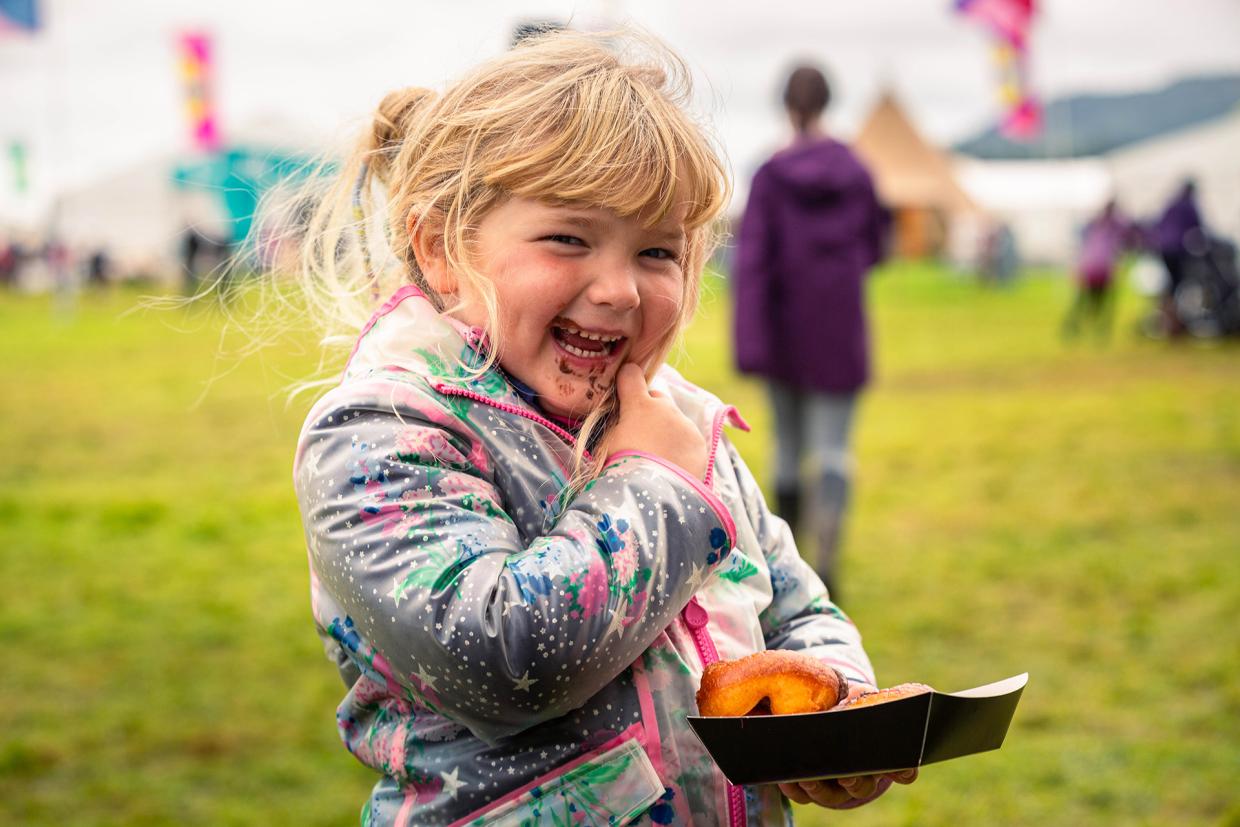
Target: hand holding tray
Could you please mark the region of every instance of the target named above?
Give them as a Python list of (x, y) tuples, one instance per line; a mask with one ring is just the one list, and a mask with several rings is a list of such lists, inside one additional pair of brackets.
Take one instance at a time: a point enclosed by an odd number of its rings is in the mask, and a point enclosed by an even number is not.
[(732, 784), (777, 783), (897, 771), (1000, 748), (1029, 674), (1023, 674), (957, 693), (930, 692), (876, 705), (801, 714), (724, 717), (688, 716), (688, 723)]

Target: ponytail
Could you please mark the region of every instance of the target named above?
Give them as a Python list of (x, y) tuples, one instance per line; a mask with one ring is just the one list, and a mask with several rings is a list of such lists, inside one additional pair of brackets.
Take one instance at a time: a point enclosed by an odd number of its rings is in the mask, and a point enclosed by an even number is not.
[(399, 152), (411, 126), (433, 106), (437, 96), (432, 90), (418, 87), (409, 87), (389, 93), (382, 99), (376, 112), (369, 134), (364, 137), (362, 151), (371, 174), (386, 186), (390, 186), (391, 165)]
[[(371, 289), (371, 301), (377, 304), (382, 298), (380, 279), (374, 265), (368, 234), (367, 196), (372, 180), (378, 180), (385, 188), (390, 189), (393, 161), (401, 149), (409, 126), (429, 107), (436, 97), (433, 91), (418, 87), (409, 87), (388, 94), (381, 102), (375, 114), (370, 132), (363, 137), (358, 153), (362, 159), (351, 196), (352, 213), (364, 270)], [(408, 259), (411, 277), (435, 303), (437, 309), (443, 309), (438, 298), (425, 282), (417, 268), (416, 261)]]

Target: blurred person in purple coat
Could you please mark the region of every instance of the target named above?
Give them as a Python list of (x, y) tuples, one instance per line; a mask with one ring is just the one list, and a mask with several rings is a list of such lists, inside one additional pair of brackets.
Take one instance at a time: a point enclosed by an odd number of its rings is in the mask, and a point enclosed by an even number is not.
[(1076, 271), (1077, 295), (1064, 320), (1062, 331), (1064, 338), (1073, 338), (1080, 333), (1082, 324), (1093, 327), (1100, 340), (1109, 336), (1113, 312), (1111, 297), (1115, 269), (1124, 252), (1135, 244), (1135, 231), (1131, 222), (1121, 213), (1115, 200), (1111, 198), (1104, 207), (1084, 228)]
[(820, 118), (831, 97), (823, 72), (806, 65), (792, 71), (785, 88), (784, 103), (795, 133), (791, 143), (764, 163), (755, 174), (739, 231), (733, 276), (735, 296), (735, 353), (739, 371), (766, 378), (774, 412), (776, 433), (775, 494), (778, 513), (796, 530), (804, 511), (814, 550), (811, 563), (838, 599), (838, 544), (851, 478), (850, 432), (859, 392), (868, 381), (870, 368), (864, 282), (868, 270), (881, 259), (886, 221), (868, 171), (849, 148), (826, 134)]
[(1185, 329), (1175, 306), (1175, 292), (1182, 281), (1191, 256), (1190, 245), (1194, 235), (1199, 235), (1204, 230), (1196, 202), (1195, 181), (1190, 178), (1184, 181), (1178, 191), (1168, 203), (1152, 229), (1152, 242), (1164, 262), (1168, 278), (1162, 299), (1162, 311), (1164, 330), (1168, 335), (1177, 336), (1183, 333)]

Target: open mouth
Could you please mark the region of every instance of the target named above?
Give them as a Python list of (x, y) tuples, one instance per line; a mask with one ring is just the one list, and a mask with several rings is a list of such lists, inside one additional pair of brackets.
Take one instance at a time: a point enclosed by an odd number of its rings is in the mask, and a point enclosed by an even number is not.
[(584, 330), (574, 325), (564, 322), (557, 322), (551, 326), (551, 333), (558, 345), (569, 354), (584, 359), (604, 359), (616, 352), (623, 343), (626, 337), (616, 334)]

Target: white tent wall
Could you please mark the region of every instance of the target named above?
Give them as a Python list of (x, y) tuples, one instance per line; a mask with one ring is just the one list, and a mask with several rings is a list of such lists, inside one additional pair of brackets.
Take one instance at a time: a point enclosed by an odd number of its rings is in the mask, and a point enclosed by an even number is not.
[(1015, 236), (1018, 252), (1023, 263), (1069, 266), (1076, 254), (1081, 228), (1105, 203), (1112, 193), (1111, 175), (1101, 159), (1085, 159), (1030, 161), (984, 161), (969, 159), (956, 159), (957, 177), (966, 192), (993, 219), (1007, 223)]
[[(173, 171), (178, 165), (193, 161), (198, 156), (171, 154), (146, 158), (129, 166), (67, 189), (55, 202), (39, 226), (55, 232), (79, 260), (101, 249), (114, 261), (116, 273), (152, 276), (174, 283), (182, 277), (181, 248), (187, 228), (194, 227), (210, 237), (228, 237), (231, 232), (230, 220), (220, 199), (208, 189), (197, 187), (178, 188), (173, 181)], [(324, 139), (313, 136), (301, 125), (273, 117), (259, 118), (232, 133), (239, 144), (312, 158), (325, 157), (331, 147)]]
[(170, 184), (171, 158), (146, 161), (70, 190), (57, 200), (51, 221), (56, 236), (69, 245), (75, 256), (84, 257), (102, 249), (115, 261), (121, 271), (155, 274), (167, 278), (174, 273), (178, 242), (185, 225), (187, 205)]
[(1095, 158), (1029, 161), (987, 161), (959, 158), (955, 162), (959, 183), (987, 214), (1008, 224), (1016, 236), (1019, 253), (1026, 263), (1069, 266), (1076, 256), (1081, 228), (1113, 196), (1124, 213), (1135, 219), (1152, 222), (1188, 175), (1197, 181), (1198, 203), (1208, 228), (1233, 240), (1240, 239), (1240, 111), (1230, 116)]
[(1208, 229), (1236, 241), (1240, 239), (1240, 111), (1225, 118), (1159, 138), (1111, 154), (1105, 159), (1121, 206), (1131, 216), (1142, 219), (1154, 219), (1174, 194), (1186, 176), (1196, 179), (1198, 205)]

